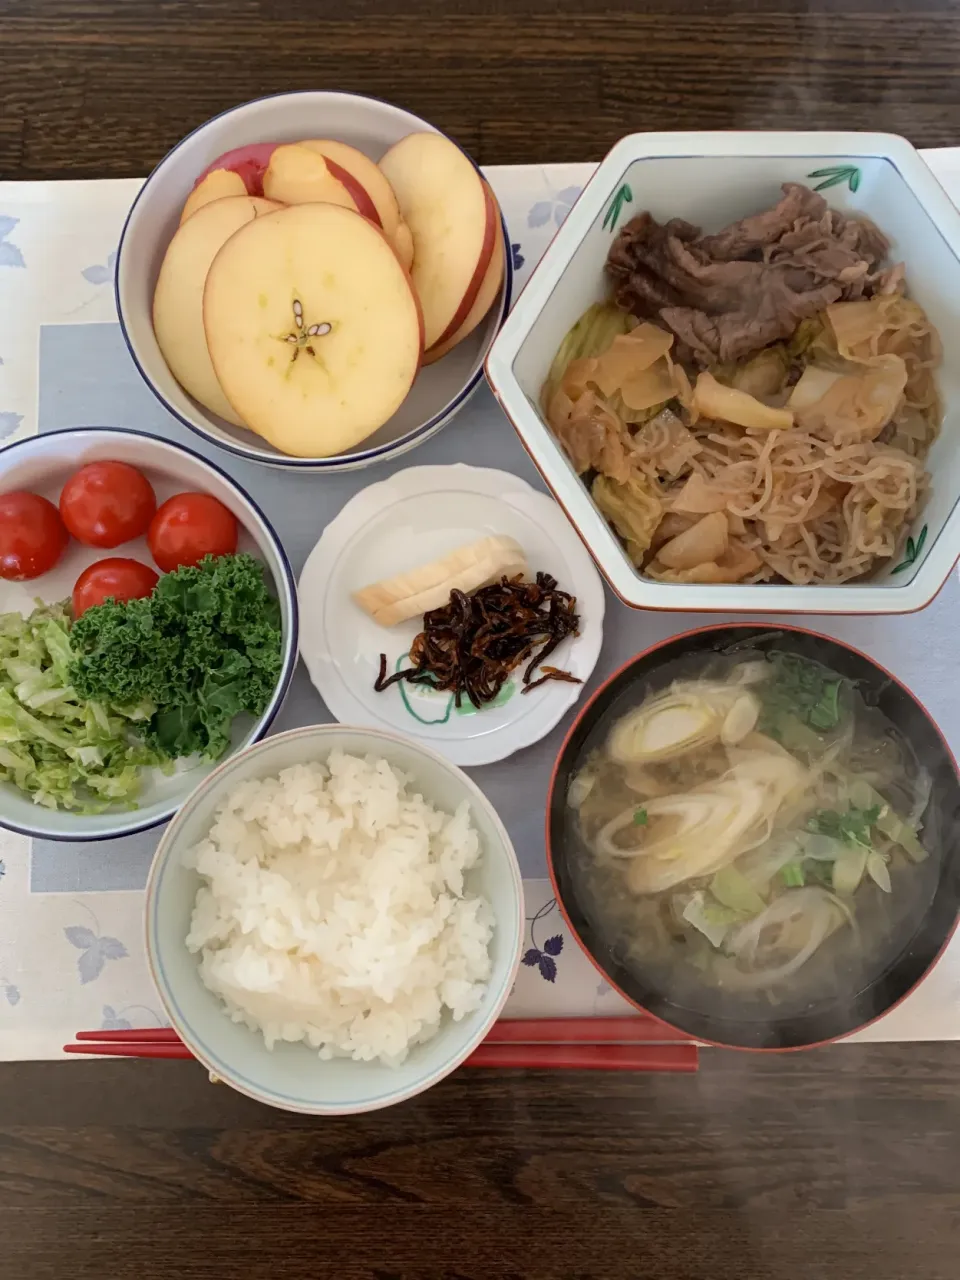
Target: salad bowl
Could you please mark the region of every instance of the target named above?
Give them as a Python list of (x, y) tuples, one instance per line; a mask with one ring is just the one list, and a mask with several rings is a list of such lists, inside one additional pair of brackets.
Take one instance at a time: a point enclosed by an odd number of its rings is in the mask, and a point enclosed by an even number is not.
[[(145, 434), (109, 428), (87, 427), (38, 435), (12, 445), (0, 453), (0, 495), (23, 491), (38, 494), (56, 505), (64, 484), (80, 467), (93, 462), (120, 462), (135, 468), (151, 483), (159, 503), (183, 491), (215, 497), (236, 519), (239, 529), (237, 550), (261, 561), (267, 589), (279, 606), (281, 645), (279, 673), (269, 699), (260, 716), (238, 715), (232, 722), (225, 758), (264, 737), (282, 704), (297, 661), (298, 613), (295, 584), (291, 566), (275, 532), (253, 499), (225, 472), (188, 448)], [(41, 803), (9, 781), (0, 781), (0, 825), (31, 837), (82, 842), (121, 837), (167, 822), (198, 783), (219, 763), (194, 755), (177, 761), (173, 769), (143, 768), (137, 789), (123, 787), (113, 803), (99, 813), (95, 804), (70, 809)], [(68, 603), (78, 575), (99, 560), (116, 555), (149, 566), (154, 562), (142, 537), (109, 551), (71, 539), (58, 562), (48, 572), (27, 581), (1, 581), (3, 610), (0, 619), (0, 700), (25, 674), (15, 667), (20, 636), (25, 636), (26, 619), (38, 604)], [(0, 745), (32, 733), (30, 722), (21, 717), (18, 725), (10, 703), (6, 704), (15, 722), (6, 723), (0, 713)], [(70, 608), (65, 608), (56, 624), (62, 644), (69, 650)], [(48, 730), (56, 731), (56, 717), (53, 711), (43, 721)], [(70, 697), (64, 697), (64, 718), (73, 714)]]

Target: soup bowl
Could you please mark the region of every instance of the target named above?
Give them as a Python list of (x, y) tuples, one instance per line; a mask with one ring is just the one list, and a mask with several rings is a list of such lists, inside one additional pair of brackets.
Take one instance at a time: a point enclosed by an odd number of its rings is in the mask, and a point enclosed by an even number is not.
[[(929, 713), (897, 678), (860, 651), (829, 636), (795, 627), (754, 623), (706, 627), (672, 637), (636, 655), (606, 681), (583, 708), (561, 747), (550, 784), (546, 815), (548, 864), (558, 903), (575, 939), (598, 970), (629, 1002), (687, 1034), (719, 1046), (759, 1050), (809, 1048), (856, 1032), (900, 1003), (934, 966), (952, 936), (960, 909), (960, 847), (955, 839), (960, 819), (960, 777), (949, 746)], [(888, 929), (858, 934), (864, 948), (847, 967), (841, 957), (830, 971), (832, 979), (789, 991), (776, 1002), (729, 994), (708, 980), (690, 979), (690, 966), (666, 965), (630, 947), (588, 887), (589, 852), (570, 795), (571, 784), (592, 748), (601, 742), (615, 722), (650, 693), (667, 688), (678, 676), (694, 677), (698, 663), (739, 654), (783, 654), (820, 663), (854, 687), (868, 707), (876, 707), (911, 750), (930, 780), (929, 797), (920, 816), (920, 833), (929, 857), (911, 867), (909, 906), (897, 912)]]

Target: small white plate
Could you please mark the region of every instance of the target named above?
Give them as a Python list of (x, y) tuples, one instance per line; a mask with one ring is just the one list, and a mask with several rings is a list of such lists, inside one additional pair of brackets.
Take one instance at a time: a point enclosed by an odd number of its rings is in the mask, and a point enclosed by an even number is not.
[(556, 578), (560, 588), (576, 596), (581, 630), (552, 653), (548, 661), (587, 681), (600, 652), (605, 601), (602, 584), (593, 562), (556, 502), (509, 472), (458, 465), (409, 468), (358, 493), (327, 528), (307, 560), (299, 580), (301, 654), (311, 678), (330, 711), (340, 722), (402, 732), (428, 743), (457, 765), (481, 765), (498, 761), (542, 739), (578, 699), (584, 686), (554, 680), (522, 695), (519, 670), (515, 672), (497, 703), (477, 711), (468, 703), (458, 710), (451, 694), (419, 689), (400, 681), (382, 693), (374, 692), (381, 653), (386, 653), (390, 672), (406, 659), (411, 642), (422, 628), (421, 617), (388, 629), (377, 624), (352, 600), (352, 591), (437, 559), (461, 546), (494, 533), (513, 537), (524, 549), (531, 574), (542, 570)]

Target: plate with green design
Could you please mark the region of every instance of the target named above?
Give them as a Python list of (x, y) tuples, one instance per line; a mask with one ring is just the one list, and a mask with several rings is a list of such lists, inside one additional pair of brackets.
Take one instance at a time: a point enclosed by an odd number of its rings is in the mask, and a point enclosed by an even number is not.
[(391, 627), (381, 626), (352, 599), (361, 588), (430, 563), (483, 538), (499, 535), (514, 539), (523, 548), (531, 576), (541, 571), (554, 576), (560, 588), (576, 596), (580, 632), (562, 642), (548, 661), (585, 682), (593, 671), (601, 646), (605, 597), (599, 574), (575, 531), (552, 499), (509, 472), (459, 465), (410, 468), (359, 492), (328, 527), (306, 561), (299, 584), (301, 610), (300, 649), (308, 673), (331, 713), (342, 723), (400, 731), (429, 743), (458, 765), (490, 764), (542, 739), (580, 697), (584, 685), (553, 680), (524, 693), (521, 667), (512, 674), (494, 701), (477, 710), (466, 698), (458, 708), (453, 694), (400, 681), (379, 693), (374, 688), (384, 653), (390, 673), (409, 665), (409, 649), (422, 627), (421, 615)]

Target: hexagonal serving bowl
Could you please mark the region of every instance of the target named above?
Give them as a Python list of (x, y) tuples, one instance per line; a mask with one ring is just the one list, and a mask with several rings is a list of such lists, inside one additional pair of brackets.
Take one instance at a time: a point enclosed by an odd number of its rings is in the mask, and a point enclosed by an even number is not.
[[(618, 142), (602, 162), (549, 247), (495, 341), (486, 362), (487, 378), (531, 457), (619, 597), (631, 607), (724, 612), (905, 613), (925, 607), (943, 584), (960, 553), (960, 332), (953, 317), (960, 292), (960, 214), (910, 143), (893, 135), (845, 132), (634, 133)], [(603, 268), (614, 232), (632, 216), (647, 209), (660, 221), (679, 216), (710, 231), (774, 204), (786, 180), (823, 188), (832, 207), (869, 216), (891, 239), (891, 259), (906, 263), (907, 288), (938, 328), (945, 349), (939, 379), (946, 417), (926, 464), (934, 479), (928, 500), (914, 522), (904, 555), (869, 581), (834, 586), (763, 584), (671, 584), (647, 579), (634, 566), (548, 428), (539, 409), (540, 390), (563, 337), (589, 305), (608, 296)]]

